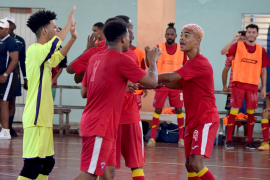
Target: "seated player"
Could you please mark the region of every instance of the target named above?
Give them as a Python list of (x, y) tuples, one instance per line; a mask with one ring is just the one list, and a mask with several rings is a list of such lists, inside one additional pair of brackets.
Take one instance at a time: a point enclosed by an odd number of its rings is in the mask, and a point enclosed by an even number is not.
[(203, 164), (203, 158), (210, 158), (214, 142), (219, 125), (219, 117), (216, 105), (215, 106), (214, 86), (213, 69), (207, 58), (200, 54), (200, 44), (203, 37), (204, 33), (201, 27), (195, 24), (188, 24), (183, 27), (180, 40), (181, 50), (186, 52), (189, 58), (189, 59), (182, 68), (174, 72), (159, 74), (158, 83), (165, 83), (165, 87), (173, 89), (183, 90), (185, 111), (186, 111), (185, 138), (185, 145), (186, 167), (188, 174), (188, 180), (213, 180), (215, 179), (213, 175)]
[(156, 61), (159, 57), (160, 51), (156, 48), (149, 52), (148, 56), (150, 61), (150, 68), (148, 74), (144, 71), (128, 56), (122, 53), (129, 51), (130, 41), (126, 23), (117, 19), (116, 21), (112, 21), (105, 25), (104, 32), (108, 45), (108, 50), (101, 51), (90, 58), (86, 72), (82, 82), (82, 86), (81, 93), (83, 98), (87, 98), (87, 103), (81, 119), (81, 131), (83, 147), (82, 146), (81, 167), (81, 172), (75, 180), (94, 180), (99, 176), (103, 175), (105, 169), (110, 158), (115, 158), (115, 152), (113, 147), (116, 140), (116, 136), (120, 118), (121, 108), (128, 79), (134, 82), (138, 82), (147, 87), (148, 88), (155, 88), (157, 85), (157, 76)]
[[(76, 22), (72, 16), (76, 8), (74, 6), (68, 18), (68, 22), (60, 33), (55, 23), (56, 15), (54, 12), (42, 10), (39, 11), (30, 16), (27, 22), (27, 26), (35, 33), (37, 39), (37, 43), (31, 45), (26, 52), (26, 73), (29, 83), (26, 101), (26, 104), (22, 119), (23, 119), (24, 136), (23, 139), (23, 151), (24, 165), (19, 177), (18, 180), (30, 180), (34, 179), (39, 180), (48, 180), (48, 176), (51, 172), (55, 164), (54, 155), (53, 132), (53, 120), (54, 112), (53, 101), (51, 89), (52, 82), (51, 73), (51, 68), (56, 67), (67, 54), (77, 37), (77, 33), (75, 27)], [(58, 49), (70, 30), (71, 38), (62, 49), (58, 51)]]
[(266, 103), (266, 110), (265, 108), (262, 112), (262, 117), (261, 124), (263, 137), (263, 141), (260, 147), (258, 147), (258, 150), (267, 151), (269, 150), (269, 127), (270, 111), (270, 94), (269, 92), (268, 97)]

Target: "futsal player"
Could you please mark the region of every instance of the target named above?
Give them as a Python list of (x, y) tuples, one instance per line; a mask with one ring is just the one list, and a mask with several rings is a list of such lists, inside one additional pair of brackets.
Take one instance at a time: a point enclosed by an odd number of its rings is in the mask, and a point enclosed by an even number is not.
[(83, 98), (87, 98), (87, 104), (82, 116), (81, 125), (81, 132), (83, 144), (81, 162), (81, 174), (75, 179), (78, 180), (87, 179), (91, 180), (103, 174), (109, 158), (113, 158), (113, 145), (116, 139), (117, 130), (119, 123), (124, 94), (127, 84), (128, 79), (134, 82), (138, 82), (149, 88), (155, 88), (157, 84), (157, 76), (156, 61), (159, 57), (160, 51), (156, 48), (149, 52), (150, 68), (149, 72), (147, 73), (140, 68), (130, 57), (122, 53), (128, 51), (130, 44), (129, 34), (126, 25), (123, 21), (117, 20), (116, 21), (112, 21), (105, 25), (104, 32), (108, 45), (108, 49), (100, 52), (91, 57), (82, 84), (81, 94)]
[[(51, 68), (56, 67), (67, 54), (77, 37), (77, 33), (75, 27), (75, 22), (73, 15), (76, 8), (74, 6), (68, 18), (68, 22), (60, 33), (55, 23), (56, 15), (54, 12), (50, 11), (41, 10), (30, 16), (27, 22), (27, 26), (35, 33), (37, 39), (37, 43), (33, 44), (27, 49), (26, 56), (26, 73), (29, 83), (25, 109), (23, 115), (23, 126), (24, 130), (23, 145), (23, 151), (24, 165), (19, 177), (18, 180), (28, 180), (32, 179), (41, 180), (48, 180), (48, 176), (54, 167), (55, 161), (53, 157), (54, 155), (53, 132), (53, 119), (54, 111), (52, 94), (51, 89), (52, 82), (51, 73)], [(69, 31), (71, 34), (71, 38), (61, 50), (57, 51)]]
[(219, 117), (216, 105), (215, 104), (214, 88), (213, 69), (207, 58), (200, 54), (200, 44), (204, 36), (204, 32), (202, 28), (195, 24), (188, 24), (183, 27), (181, 34), (180, 45), (181, 50), (186, 52), (189, 59), (182, 68), (179, 69), (174, 72), (159, 74), (158, 81), (160, 83), (164, 83), (167, 88), (183, 90), (185, 110), (186, 112), (185, 135), (185, 147), (186, 165), (188, 180), (213, 180), (215, 179), (213, 175), (203, 164), (203, 158), (210, 158), (219, 123)]
[(248, 132), (248, 137), (247, 141), (246, 148), (251, 149), (256, 149), (256, 147), (252, 141), (252, 138), (255, 120), (254, 115), (255, 110), (258, 106), (258, 86), (261, 78), (262, 87), (261, 85), (260, 90), (263, 99), (266, 95), (266, 76), (267, 72), (266, 67), (269, 66), (269, 60), (265, 49), (261, 46), (255, 43), (255, 41), (259, 34), (259, 29), (257, 25), (251, 24), (246, 27), (246, 33), (247, 41), (234, 43), (230, 48), (227, 54), (226, 53), (227, 57), (234, 56), (233, 71), (234, 71), (233, 78), (233, 85), (230, 103), (231, 108), (228, 120), (227, 131), (226, 149), (233, 149), (234, 147), (232, 140), (232, 133), (234, 128), (235, 118), (239, 110), (242, 106), (243, 99), (246, 98), (246, 105), (248, 118), (247, 122)]
[[(158, 127), (159, 120), (166, 98), (169, 96), (170, 106), (175, 107), (177, 118), (179, 134), (178, 145), (180, 147), (184, 147), (184, 140), (183, 136), (184, 130), (184, 115), (182, 110), (183, 104), (183, 96), (182, 91), (176, 90), (172, 90), (164, 87), (156, 90), (153, 105), (155, 108), (155, 112), (153, 116), (152, 124), (151, 137), (148, 142), (147, 147), (154, 147), (155, 145), (156, 132)], [(169, 23), (165, 33), (166, 42), (160, 44), (156, 46), (159, 47), (163, 53), (157, 62), (158, 73), (172, 72), (180, 68), (187, 60), (186, 53), (180, 50), (180, 44), (174, 42), (177, 36), (176, 31), (173, 23)]]

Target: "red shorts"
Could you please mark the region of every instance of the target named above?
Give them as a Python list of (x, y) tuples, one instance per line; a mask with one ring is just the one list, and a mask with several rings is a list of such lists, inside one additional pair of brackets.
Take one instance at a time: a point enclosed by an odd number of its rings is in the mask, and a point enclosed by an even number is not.
[(213, 122), (215, 123), (199, 124), (194, 128), (185, 130), (184, 144), (185, 146), (185, 157), (188, 158), (192, 155), (203, 155), (207, 158), (210, 158), (211, 154), (218, 128), (219, 128), (219, 123), (217, 122)]
[(246, 108), (249, 109), (257, 109), (258, 107), (258, 92), (256, 91), (245, 89), (244, 89), (237, 87), (233, 87), (230, 101), (230, 106), (234, 108), (239, 108), (239, 110), (242, 106), (242, 104), (245, 97), (246, 99)]
[(135, 95), (137, 102), (139, 111), (142, 107), (141, 96), (143, 95), (137, 94), (139, 95)]
[(118, 134), (116, 144), (116, 161), (117, 163), (116, 168), (120, 169), (121, 152), (125, 160), (126, 167), (131, 168), (135, 168), (143, 166), (145, 162), (145, 158), (144, 143), (143, 138), (142, 125), (141, 121), (136, 123), (119, 125), (118, 132)]
[(115, 152), (113, 149), (113, 145), (114, 143), (108, 140), (107, 140), (100, 136), (82, 136), (82, 144), (81, 163), (80, 170), (85, 172), (99, 176), (102, 176), (103, 174), (108, 161), (113, 161), (109, 158), (115, 158)]
[(183, 107), (183, 92), (181, 91), (156, 91), (153, 104), (153, 107), (160, 109), (162, 109), (164, 106), (165, 101), (167, 97), (168, 95), (169, 97), (170, 106), (173, 107), (178, 108)]

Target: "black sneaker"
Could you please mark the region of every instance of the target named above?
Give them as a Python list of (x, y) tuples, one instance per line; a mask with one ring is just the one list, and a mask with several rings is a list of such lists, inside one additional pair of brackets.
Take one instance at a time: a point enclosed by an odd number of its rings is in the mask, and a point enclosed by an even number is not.
[(232, 141), (227, 141), (229, 142), (226, 142), (225, 148), (228, 149), (234, 149), (234, 145), (233, 145)]
[(12, 129), (11, 127), (10, 132), (11, 137), (17, 137), (18, 136), (16, 132), (15, 132), (13, 128)]
[(253, 142), (248, 142), (246, 146), (246, 148), (251, 149), (257, 149)]

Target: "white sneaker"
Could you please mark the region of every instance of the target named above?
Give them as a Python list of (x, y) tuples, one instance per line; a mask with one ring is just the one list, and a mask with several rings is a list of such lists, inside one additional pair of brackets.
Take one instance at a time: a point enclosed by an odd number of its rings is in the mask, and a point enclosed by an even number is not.
[(178, 143), (178, 147), (183, 148), (184, 148), (184, 140), (182, 139), (180, 139)]
[(10, 134), (9, 129), (5, 129), (3, 127), (0, 133), (0, 139), (5, 140), (10, 140), (11, 139), (11, 135)]

